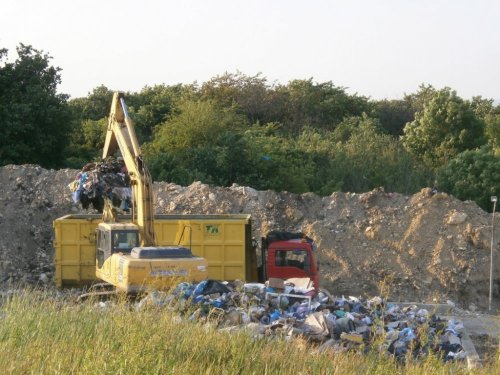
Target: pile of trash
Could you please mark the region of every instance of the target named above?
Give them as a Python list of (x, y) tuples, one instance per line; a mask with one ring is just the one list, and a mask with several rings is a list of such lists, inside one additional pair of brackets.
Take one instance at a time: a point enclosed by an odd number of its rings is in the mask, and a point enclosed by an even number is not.
[(107, 157), (104, 161), (95, 163), (87, 163), (68, 186), (72, 194), (72, 198), (75, 203), (80, 203), (82, 208), (86, 209), (91, 205), (100, 212), (103, 211), (105, 199), (109, 199), (115, 207), (119, 207), (126, 212), (130, 210), (131, 196), (130, 180), (126, 168), (122, 158)]
[(392, 356), (399, 360), (404, 360), (408, 355), (416, 358), (423, 357), (430, 353), (438, 355), (445, 361), (465, 359), (467, 355), (462, 346), (461, 337), (463, 325), (455, 320), (444, 320), (432, 313), (415, 305), (402, 307), (396, 304), (388, 303), (380, 296), (367, 300), (355, 297), (335, 297), (325, 290), (315, 293), (314, 289), (306, 290), (286, 281), (282, 290), (269, 287), (269, 283), (220, 282), (213, 280), (206, 280), (197, 284), (181, 283), (170, 293), (160, 292), (153, 292), (137, 303), (137, 310), (152, 307), (166, 308), (178, 312), (189, 321), (197, 321), (203, 323), (211, 323), (219, 329), (230, 331), (245, 330), (255, 338), (280, 337), (287, 339), (294, 337), (302, 337), (319, 346), (319, 352), (332, 351), (336, 353), (352, 350), (362, 352), (373, 350)]

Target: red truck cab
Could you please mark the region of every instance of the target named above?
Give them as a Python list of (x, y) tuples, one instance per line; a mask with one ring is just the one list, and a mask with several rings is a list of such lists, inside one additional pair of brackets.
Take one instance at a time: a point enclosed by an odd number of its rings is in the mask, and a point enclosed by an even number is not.
[(318, 267), (315, 260), (316, 246), (313, 240), (300, 233), (278, 232), (270, 232), (267, 237), (262, 239), (262, 250), (263, 264), (265, 264), (265, 275), (267, 279), (272, 278), (286, 279), (293, 278), (309, 278), (314, 282), (314, 287), (318, 292), (319, 286)]

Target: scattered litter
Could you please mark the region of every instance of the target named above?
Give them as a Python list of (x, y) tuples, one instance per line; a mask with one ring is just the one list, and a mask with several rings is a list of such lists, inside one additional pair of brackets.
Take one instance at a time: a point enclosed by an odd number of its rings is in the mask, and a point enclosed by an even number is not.
[(226, 331), (245, 330), (254, 338), (278, 336), (288, 339), (299, 336), (319, 345), (320, 352), (330, 350), (336, 353), (348, 350), (363, 351), (368, 349), (379, 350), (381, 341), (387, 353), (403, 361), (409, 353), (414, 357), (421, 357), (431, 352), (435, 353), (445, 361), (456, 360), (463, 360), (466, 356), (461, 340), (462, 324), (455, 320), (444, 320), (425, 309), (419, 308), (415, 305), (402, 308), (395, 304), (388, 304), (379, 296), (365, 301), (359, 297), (335, 297), (323, 290), (313, 296), (303, 292), (303, 284), (299, 287), (295, 287), (287, 293), (279, 293), (273, 286), (277, 285), (276, 279), (267, 283), (220, 282), (213, 280), (206, 280), (197, 284), (181, 283), (170, 293), (148, 295), (136, 304), (137, 310), (149, 306), (173, 309), (189, 320), (212, 324), (216, 327)]

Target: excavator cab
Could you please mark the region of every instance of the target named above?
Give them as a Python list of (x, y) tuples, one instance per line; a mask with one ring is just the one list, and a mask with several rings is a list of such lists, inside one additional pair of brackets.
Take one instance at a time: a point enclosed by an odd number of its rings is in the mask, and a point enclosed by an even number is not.
[(114, 253), (130, 253), (134, 247), (139, 246), (139, 230), (136, 225), (119, 223), (100, 223), (96, 230), (97, 267), (102, 268), (105, 261)]
[(173, 283), (183, 279), (188, 279), (197, 282), (207, 278), (208, 266), (206, 259), (194, 256), (188, 248), (176, 246), (159, 247), (147, 246), (140, 246), (140, 232), (138, 226), (132, 223), (100, 223), (96, 230), (96, 276), (100, 279), (127, 293), (136, 293), (147, 290), (149, 288), (162, 289), (171, 287)]

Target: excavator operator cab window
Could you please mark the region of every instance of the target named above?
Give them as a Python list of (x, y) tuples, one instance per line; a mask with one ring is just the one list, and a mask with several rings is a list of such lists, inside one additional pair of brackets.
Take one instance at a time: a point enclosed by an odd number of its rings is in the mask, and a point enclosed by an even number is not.
[(130, 252), (133, 248), (138, 246), (139, 242), (138, 235), (138, 231), (129, 231), (121, 230), (119, 231), (112, 231), (112, 253), (121, 252)]
[(96, 245), (97, 251), (97, 257), (98, 267), (101, 268), (104, 262), (111, 254), (111, 239), (110, 232), (102, 229), (97, 229), (96, 233), (97, 247)]
[(123, 253), (128, 253), (135, 247), (139, 246), (139, 238), (138, 231), (130, 230), (116, 230), (108, 231), (110, 230), (97, 229), (96, 235), (97, 245), (97, 253), (96, 251), (98, 267), (101, 268), (106, 260), (114, 253), (122, 252)]

